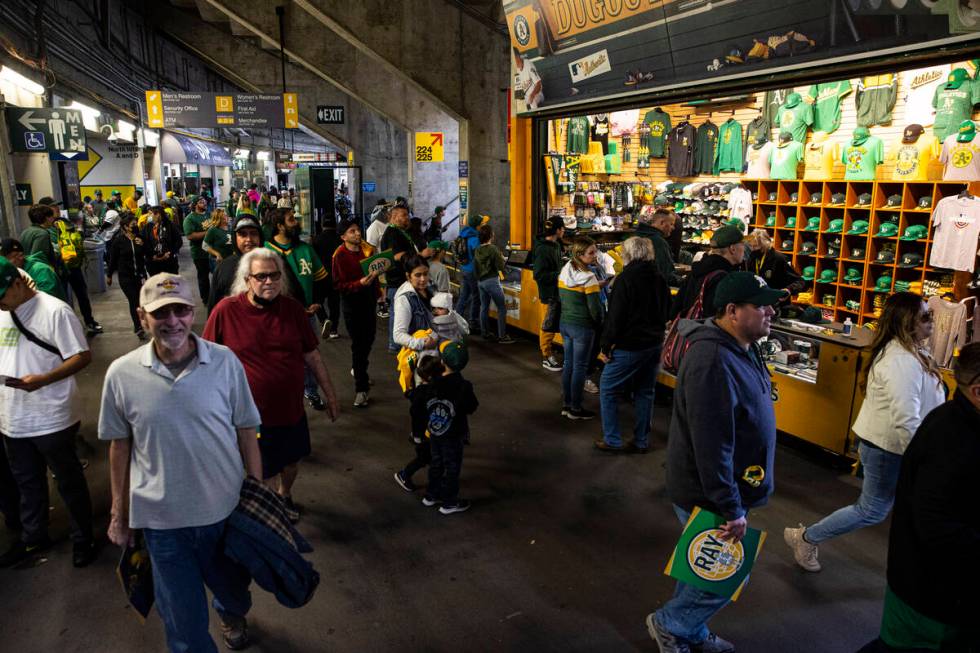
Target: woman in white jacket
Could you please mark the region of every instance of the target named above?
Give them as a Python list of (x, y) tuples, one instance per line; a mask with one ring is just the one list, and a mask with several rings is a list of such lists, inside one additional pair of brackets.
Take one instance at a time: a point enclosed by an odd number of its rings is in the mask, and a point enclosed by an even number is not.
[(393, 339), (399, 346), (418, 351), (436, 348), (439, 340), (433, 335), (423, 338), (416, 338), (412, 335), (419, 330), (432, 328), (431, 302), (434, 292), (429, 282), (429, 267), (426, 259), (418, 255), (411, 255), (406, 257), (403, 263), (406, 270), (406, 280), (397, 291), (393, 301)]
[(870, 365), (865, 367), (860, 381), (867, 394), (852, 429), (860, 439), (858, 451), (865, 471), (861, 495), (855, 504), (842, 508), (809, 527), (784, 529), (784, 539), (793, 550), (796, 562), (805, 570), (816, 573), (819, 569), (817, 545), (830, 539), (882, 521), (887, 517), (893, 504), (902, 456), (919, 426), (928, 413), (945, 401), (945, 390), (938, 365), (922, 344), (932, 333), (932, 314), (920, 296), (906, 292), (891, 295), (886, 302), (872, 346)]

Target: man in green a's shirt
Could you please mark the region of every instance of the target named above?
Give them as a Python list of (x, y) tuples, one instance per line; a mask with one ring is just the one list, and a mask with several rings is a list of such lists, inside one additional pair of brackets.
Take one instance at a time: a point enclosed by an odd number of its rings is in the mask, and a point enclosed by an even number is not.
[(201, 246), (206, 233), (204, 226), (206, 219), (206, 200), (201, 197), (196, 199), (182, 225), (185, 238), (190, 242), (190, 253), (196, 270), (199, 290), (202, 300), (206, 303), (210, 293), (210, 266), (209, 255)]
[(37, 252), (43, 252), (48, 264), (54, 266), (56, 259), (56, 255), (50, 230), (57, 214), (53, 207), (43, 204), (39, 204), (31, 207), (28, 213), (31, 224), (20, 235), (20, 242), (24, 249), (25, 255), (29, 256)]

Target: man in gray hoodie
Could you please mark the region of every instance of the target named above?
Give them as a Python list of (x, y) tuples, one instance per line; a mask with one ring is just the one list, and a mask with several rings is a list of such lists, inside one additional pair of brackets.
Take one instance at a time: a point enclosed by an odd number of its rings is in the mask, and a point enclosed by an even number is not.
[[(667, 491), (678, 519), (685, 525), (695, 506), (722, 516), (727, 522), (720, 527), (726, 538), (737, 543), (746, 533), (748, 511), (766, 504), (773, 489), (773, 469), (776, 428), (769, 373), (756, 342), (769, 334), (774, 305), (785, 295), (785, 291), (769, 288), (762, 278), (745, 271), (726, 274), (715, 290), (716, 313), (714, 319), (681, 322), (678, 329), (690, 345), (679, 365), (667, 453)], [(679, 582), (673, 598), (647, 618), (648, 629), (663, 653), (733, 653), (734, 646), (709, 631), (706, 622), (728, 603), (727, 599)]]

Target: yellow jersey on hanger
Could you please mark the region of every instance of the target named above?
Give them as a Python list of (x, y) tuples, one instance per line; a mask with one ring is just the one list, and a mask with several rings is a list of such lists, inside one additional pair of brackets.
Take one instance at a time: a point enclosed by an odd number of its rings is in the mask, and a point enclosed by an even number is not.
[(806, 145), (804, 155), (805, 166), (803, 180), (826, 180), (833, 178), (833, 167), (839, 153), (838, 144), (825, 139), (816, 139)]
[(915, 142), (909, 143), (900, 141), (895, 144), (889, 158), (893, 164), (892, 178), (897, 181), (926, 181), (930, 179), (930, 167), (934, 166), (939, 154), (939, 143), (937, 139), (921, 135)]

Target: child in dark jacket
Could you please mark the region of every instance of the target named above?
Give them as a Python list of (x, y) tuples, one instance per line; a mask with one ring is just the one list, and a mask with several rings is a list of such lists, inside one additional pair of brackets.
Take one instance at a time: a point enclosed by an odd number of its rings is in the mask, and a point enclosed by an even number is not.
[(463, 342), (452, 342), (442, 347), (441, 358), (425, 357), (420, 364), (419, 371), (424, 381), (412, 394), (411, 416), (414, 437), (428, 440), (430, 449), (429, 482), (422, 504), (426, 506), (441, 505), (439, 512), (445, 515), (466, 511), (470, 505), (468, 501), (459, 499), (459, 480), (464, 446), (469, 434), (468, 416), (476, 411), (478, 403), (471, 383), (463, 378), (460, 372), (468, 361), (468, 354)]

